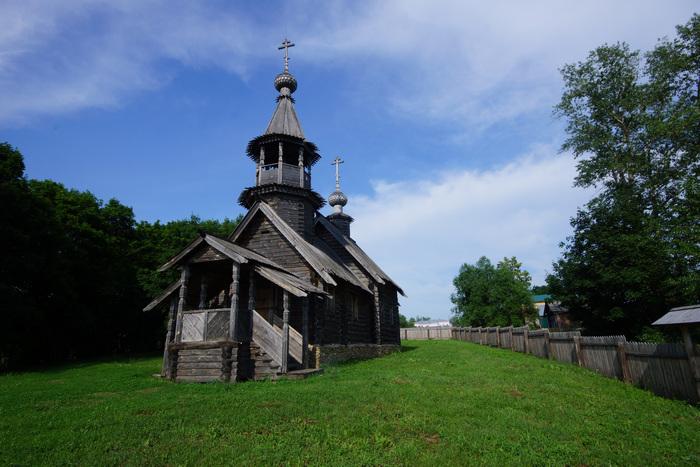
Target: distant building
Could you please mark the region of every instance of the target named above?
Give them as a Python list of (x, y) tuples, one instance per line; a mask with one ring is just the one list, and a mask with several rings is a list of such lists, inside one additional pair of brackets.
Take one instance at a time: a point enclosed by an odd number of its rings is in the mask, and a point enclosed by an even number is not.
[(537, 309), (539, 322), (540, 327), (547, 328), (548, 324), (546, 319), (544, 315), (546, 303), (551, 300), (551, 295), (547, 294), (540, 294), (538, 295), (532, 295), (532, 300), (534, 305)]
[(573, 320), (571, 314), (567, 308), (562, 306), (557, 302), (553, 303), (545, 303), (544, 318), (547, 324), (545, 327), (562, 331), (567, 331), (579, 328), (579, 324)]
[(447, 327), (451, 327), (451, 324), (449, 320), (431, 320), (427, 321), (423, 321), (415, 323), (415, 327), (422, 328), (428, 328)]

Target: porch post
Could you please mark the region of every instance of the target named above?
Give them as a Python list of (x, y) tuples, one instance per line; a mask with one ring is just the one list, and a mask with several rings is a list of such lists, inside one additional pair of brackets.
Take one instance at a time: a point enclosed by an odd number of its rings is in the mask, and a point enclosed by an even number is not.
[(255, 294), (256, 294), (255, 287), (255, 273), (253, 265), (249, 269), (249, 288), (248, 293), (249, 297), (248, 304), (248, 315), (249, 313), (248, 332), (247, 339), (252, 339), (253, 325), (253, 313), (255, 310), (256, 303)]
[(263, 167), (265, 164), (265, 150), (263, 146), (261, 146), (260, 149), (260, 154), (258, 166), (257, 180), (257, 184), (260, 185), (262, 184), (263, 171)]
[(302, 364), (304, 368), (308, 367), (308, 343), (309, 325), (308, 321), (309, 305), (309, 297), (303, 297), (302, 300)]
[(303, 154), (303, 147), (300, 147), (299, 150), (298, 158), (299, 174), (299, 185), (301, 188), (305, 188), (304, 183), (304, 175)]
[(277, 183), (281, 185), (283, 178), (282, 179), (283, 160), (283, 146), (282, 142), (279, 142), (278, 163)]
[(163, 360), (161, 372), (161, 377), (165, 377), (169, 361), (169, 357), (168, 346), (172, 341), (174, 337), (175, 333), (176, 315), (178, 304), (178, 299), (174, 294), (171, 299), (167, 329), (166, 337), (165, 341), (164, 350)]
[(184, 308), (186, 303), (187, 287), (187, 283), (189, 279), (190, 273), (189, 266), (185, 265), (182, 269), (180, 281), (179, 299), (177, 311), (176, 337), (175, 340), (176, 343), (180, 343), (182, 335), (183, 315)]
[(206, 308), (206, 304), (208, 284), (207, 279), (205, 274), (202, 274), (200, 289), (200, 295), (199, 300), (198, 309), (204, 309)]
[(379, 288), (379, 284), (374, 284), (373, 290), (374, 294), (374, 300), (375, 322), (375, 340), (376, 344), (381, 345), (381, 308)]
[(231, 300), (230, 305), (229, 328), (229, 340), (236, 341), (238, 337), (238, 318), (239, 298), (239, 294), (240, 282), (239, 284), (240, 271), (239, 264), (234, 261), (232, 268), (232, 281), (230, 289), (230, 298)]
[(288, 322), (289, 318), (289, 293), (286, 289), (283, 292), (283, 319), (282, 338), (281, 361), (281, 366), (280, 371), (283, 373), (287, 373), (288, 365), (287, 366), (289, 347), (289, 326)]

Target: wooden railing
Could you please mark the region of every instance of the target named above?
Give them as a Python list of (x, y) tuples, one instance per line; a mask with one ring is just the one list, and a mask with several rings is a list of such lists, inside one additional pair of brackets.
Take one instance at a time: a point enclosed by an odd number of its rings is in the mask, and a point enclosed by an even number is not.
[[(282, 359), (281, 353), (283, 336), (281, 328), (271, 324), (255, 311), (253, 313), (253, 340), (277, 363), (281, 365)], [(289, 355), (298, 362), (302, 363), (303, 356), (302, 335), (289, 325)]]
[(181, 342), (213, 341), (228, 338), (228, 333), (230, 308), (221, 308), (219, 309), (191, 310), (185, 310), (182, 317), (183, 321), (182, 326)]
[[(303, 339), (302, 334), (295, 329), (289, 325), (289, 353), (297, 362), (302, 363), (303, 359)], [(273, 315), (273, 321), (275, 328), (279, 330), (281, 336), (283, 324), (283, 320), (279, 317), (277, 315)]]

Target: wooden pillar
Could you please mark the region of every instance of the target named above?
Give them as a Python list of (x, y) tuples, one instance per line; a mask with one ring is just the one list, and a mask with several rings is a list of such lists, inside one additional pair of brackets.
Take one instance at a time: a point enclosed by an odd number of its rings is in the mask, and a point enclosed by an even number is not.
[(622, 380), (626, 383), (632, 383), (627, 357), (625, 346), (625, 342), (619, 342), (617, 345), (617, 351), (618, 359), (620, 363), (622, 374)]
[(282, 337), (281, 360), (281, 364), (280, 371), (283, 373), (287, 373), (288, 368), (289, 338), (289, 293), (286, 289), (283, 292), (283, 318)]
[(544, 331), (545, 347), (547, 353), (547, 357), (548, 359), (552, 359), (552, 353), (551, 342), (550, 338), (549, 329), (545, 329)]
[(691, 374), (695, 381), (695, 385), (697, 396), (697, 401), (700, 401), (700, 357), (696, 354), (688, 326), (682, 326), (681, 329), (682, 336), (687, 356), (689, 367), (690, 365)]
[(283, 178), (282, 179), (283, 162), (283, 143), (279, 141), (278, 149), (279, 147), (278, 158), (278, 164), (277, 183), (281, 185)]
[(379, 289), (379, 285), (374, 283), (373, 290), (374, 295), (375, 321), (375, 343), (379, 345), (381, 344), (381, 307)]
[(264, 170), (263, 166), (265, 165), (265, 150), (263, 146), (261, 146), (260, 149), (260, 154), (258, 166), (257, 179), (257, 184), (260, 185), (262, 184), (262, 179)]
[(302, 300), (302, 364), (305, 369), (309, 366), (308, 362), (309, 322), (308, 316), (309, 310), (309, 297), (303, 297)]
[(166, 372), (168, 367), (169, 361), (169, 355), (168, 346), (172, 341), (175, 335), (176, 316), (178, 304), (178, 298), (173, 295), (170, 305), (168, 316), (167, 330), (164, 348), (163, 361), (161, 371), (161, 377), (166, 377)]
[(523, 332), (524, 342), (524, 353), (529, 353), (529, 329), (526, 327)]
[(247, 333), (246, 340), (252, 339), (253, 325), (253, 314), (255, 310), (256, 302), (255, 293), (256, 295), (255, 282), (255, 274), (254, 267), (251, 266), (249, 274), (248, 307), (248, 314), (249, 316)]
[(202, 274), (200, 285), (200, 294), (198, 306), (198, 309), (206, 309), (207, 292), (208, 286), (207, 279), (205, 275), (206, 274)]
[(581, 347), (580, 336), (574, 336), (573, 338), (576, 356), (577, 362), (577, 364), (581, 367), (585, 366), (584, 365), (582, 351)]
[(298, 155), (299, 177), (299, 186), (304, 189), (304, 174), (303, 153), (304, 151), (302, 146), (301, 148), (300, 146)]
[(187, 283), (189, 279), (190, 273), (189, 266), (185, 265), (182, 269), (180, 281), (179, 299), (178, 306), (177, 314), (176, 335), (176, 343), (180, 343), (182, 335), (182, 329), (183, 313), (186, 303), (187, 287)]
[(238, 322), (239, 300), (239, 294), (240, 284), (239, 280), (240, 276), (240, 265), (234, 261), (232, 267), (232, 282), (230, 288), (230, 304), (229, 327), (228, 335), (230, 341), (238, 341)]
[(509, 328), (510, 344), (510, 350), (513, 351), (515, 350), (514, 344), (513, 333), (513, 326), (512, 324)]

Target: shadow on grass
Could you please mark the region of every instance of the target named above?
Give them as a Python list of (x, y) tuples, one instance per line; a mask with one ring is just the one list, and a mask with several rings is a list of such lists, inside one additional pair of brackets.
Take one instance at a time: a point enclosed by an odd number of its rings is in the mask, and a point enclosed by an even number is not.
[(401, 352), (409, 352), (417, 349), (418, 348), (417, 346), (405, 345), (401, 345)]
[(23, 368), (15, 369), (4, 372), (0, 372), (0, 376), (13, 375), (17, 375), (31, 373), (52, 374), (104, 364), (113, 363), (131, 363), (137, 361), (160, 357), (162, 358), (162, 353), (156, 351), (152, 352), (137, 353), (126, 355), (98, 356), (92, 357), (87, 357), (79, 360), (31, 365)]

